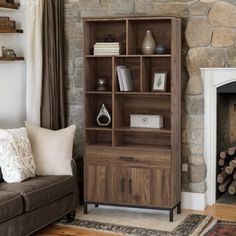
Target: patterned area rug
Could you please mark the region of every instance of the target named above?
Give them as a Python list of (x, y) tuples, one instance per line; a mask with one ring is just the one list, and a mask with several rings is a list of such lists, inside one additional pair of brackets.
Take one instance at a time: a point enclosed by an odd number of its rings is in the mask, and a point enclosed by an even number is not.
[(232, 222), (217, 220), (213, 220), (206, 228), (202, 233), (201, 236), (236, 236), (236, 222)]
[(116, 209), (110, 208), (100, 207), (98, 208), (94, 208), (88, 212), (85, 216), (79, 208), (76, 218), (73, 222), (68, 222), (64, 219), (62, 219), (56, 224), (65, 226), (83, 228), (109, 232), (118, 233), (126, 235), (141, 236), (199, 236), (208, 223), (212, 220), (211, 216), (200, 215), (194, 214), (186, 215), (188, 214), (175, 215), (175, 219), (174, 222), (169, 222), (168, 215), (166, 212), (162, 213), (148, 210), (126, 209), (122, 209), (118, 208)]

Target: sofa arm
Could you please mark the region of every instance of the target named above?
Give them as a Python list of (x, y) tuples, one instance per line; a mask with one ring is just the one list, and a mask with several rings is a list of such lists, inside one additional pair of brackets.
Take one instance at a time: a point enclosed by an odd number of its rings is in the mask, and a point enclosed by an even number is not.
[(74, 159), (71, 160), (72, 173), (74, 177), (77, 177), (77, 165)]
[(79, 204), (79, 191), (80, 191), (78, 187), (78, 181), (77, 183), (78, 176), (77, 165), (74, 159), (72, 159), (71, 162), (72, 172), (75, 184), (75, 202), (76, 208)]

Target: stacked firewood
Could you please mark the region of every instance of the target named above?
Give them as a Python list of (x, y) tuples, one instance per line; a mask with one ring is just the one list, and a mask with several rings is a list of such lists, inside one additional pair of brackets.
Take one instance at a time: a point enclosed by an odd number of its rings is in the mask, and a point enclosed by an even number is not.
[(3, 32), (8, 32), (13, 31), (17, 28), (16, 27), (15, 21), (10, 20), (10, 18), (8, 17), (0, 17), (0, 31)]
[(228, 193), (232, 195), (236, 194), (236, 146), (234, 146), (229, 148), (225, 151), (220, 152), (220, 158), (218, 161), (218, 165), (220, 168), (220, 172), (217, 177), (218, 187), (219, 191), (223, 193), (227, 191), (228, 191)]

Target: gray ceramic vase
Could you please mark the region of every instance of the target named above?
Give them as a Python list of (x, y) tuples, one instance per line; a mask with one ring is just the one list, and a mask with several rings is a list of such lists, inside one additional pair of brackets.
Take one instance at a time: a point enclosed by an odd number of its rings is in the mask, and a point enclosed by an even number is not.
[(154, 54), (156, 46), (156, 44), (154, 38), (153, 38), (151, 30), (147, 30), (143, 41), (142, 44), (142, 53), (146, 55), (150, 55)]

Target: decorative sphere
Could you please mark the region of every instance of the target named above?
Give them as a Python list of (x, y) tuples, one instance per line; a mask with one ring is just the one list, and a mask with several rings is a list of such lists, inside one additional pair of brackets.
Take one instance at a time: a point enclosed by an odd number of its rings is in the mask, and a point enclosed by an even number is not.
[(164, 45), (160, 44), (158, 44), (158, 46), (156, 48), (155, 52), (158, 54), (164, 54), (166, 51), (166, 47)]
[(99, 78), (97, 81), (97, 91), (106, 91), (107, 89), (107, 79), (105, 78)]

